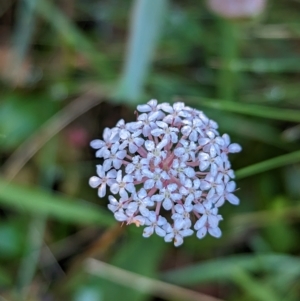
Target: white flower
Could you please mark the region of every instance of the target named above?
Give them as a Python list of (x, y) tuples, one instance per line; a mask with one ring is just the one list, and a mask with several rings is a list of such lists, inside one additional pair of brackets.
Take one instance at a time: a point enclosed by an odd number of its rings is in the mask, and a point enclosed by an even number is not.
[(111, 148), (111, 151), (107, 150), (106, 149), (103, 153), (103, 158), (105, 159), (103, 165), (105, 169), (105, 170), (109, 170), (113, 164), (113, 166), (115, 169), (119, 169), (121, 167), (124, 157), (125, 159), (126, 154), (126, 150), (119, 150), (120, 145), (117, 141)]
[[(230, 143), (229, 135), (225, 134), (221, 137), (217, 130), (217, 123), (207, 118), (203, 112), (186, 106), (183, 102), (158, 104), (157, 100), (153, 99), (146, 104), (137, 106), (136, 121), (126, 122), (122, 119), (112, 129), (106, 128), (103, 133), (103, 140), (97, 139), (92, 141), (91, 146), (96, 150), (96, 157), (102, 158), (102, 163), (97, 165), (97, 176), (91, 177), (89, 181), (90, 186), (98, 189), (98, 197), (104, 197), (108, 186), (112, 194), (108, 196), (108, 209), (113, 212), (115, 219), (120, 222), (140, 226), (145, 226), (143, 236), (148, 237), (155, 233), (167, 242), (174, 240), (174, 245), (178, 246), (182, 244), (185, 237), (193, 234), (192, 226), (197, 232), (197, 237), (202, 238), (208, 233), (215, 237), (221, 237), (221, 231), (218, 225), (222, 217), (217, 211), (226, 200), (235, 205), (239, 203), (239, 199), (233, 194), (236, 189), (235, 182), (230, 180), (235, 177), (228, 158), (229, 153), (239, 152), (241, 148), (237, 143)], [(172, 224), (168, 223), (165, 214)]]
[(165, 146), (168, 142), (177, 143), (178, 141), (178, 137), (177, 132), (179, 132), (179, 129), (175, 127), (170, 127), (167, 123), (160, 121), (156, 121), (157, 126), (158, 126), (157, 128), (152, 130), (151, 133), (153, 136), (158, 137), (162, 135), (163, 135), (162, 141), (164, 141), (163, 143)]
[(190, 160), (195, 161), (195, 156), (196, 144), (193, 142), (189, 142), (185, 140), (181, 139), (179, 143), (183, 146), (180, 146), (174, 149), (174, 154), (178, 157), (179, 157), (181, 161), (186, 161)]
[(130, 175), (125, 175), (122, 179), (122, 172), (120, 169), (117, 174), (116, 181), (116, 182), (111, 185), (110, 189), (113, 194), (115, 194), (119, 193), (122, 198), (127, 199), (128, 199), (128, 195), (127, 191), (133, 193), (135, 192), (135, 187), (132, 182), (133, 182), (133, 177)]
[(177, 184), (173, 183), (172, 183), (161, 189), (159, 194), (156, 194), (151, 197), (152, 201), (158, 202), (162, 202), (162, 205), (165, 210), (170, 210), (175, 202), (181, 199), (182, 197), (183, 196), (179, 193), (174, 192), (177, 190)]
[(210, 173), (212, 176), (216, 176), (218, 171), (218, 165), (221, 165), (223, 162), (220, 156), (212, 157), (207, 153), (203, 152), (200, 152), (198, 156), (199, 164), (200, 162), (199, 167), (200, 171), (204, 171), (208, 169), (210, 166)]
[(155, 232), (159, 236), (164, 237), (166, 234), (166, 232), (162, 227), (167, 224), (167, 220), (164, 217), (160, 216), (157, 217), (155, 213), (156, 212), (150, 211), (145, 221), (145, 225), (148, 227), (145, 227), (143, 234), (144, 237), (148, 237), (152, 235)]
[(103, 138), (104, 140), (97, 139), (90, 142), (91, 147), (98, 150), (96, 153), (96, 157), (102, 158), (103, 156), (103, 152), (109, 149), (113, 143), (117, 142), (119, 138), (118, 135), (117, 131), (107, 128), (105, 128), (103, 134)]
[(222, 206), (224, 204), (225, 200), (228, 200), (231, 204), (236, 205), (240, 204), (239, 203), (239, 198), (235, 196), (232, 192), (234, 192), (236, 188), (236, 183), (233, 181), (231, 181), (227, 183), (222, 195), (213, 199), (214, 202), (215, 200), (215, 206), (218, 207)]
[(153, 129), (157, 128), (155, 121), (158, 117), (159, 116), (159, 112), (155, 112), (150, 116), (147, 115), (149, 114), (145, 114), (145, 113), (138, 116), (138, 121), (140, 121), (141, 126), (143, 135), (146, 137), (148, 137)]
[(212, 236), (217, 238), (221, 237), (222, 233), (219, 227), (212, 227), (207, 223), (197, 231), (196, 236), (200, 239), (202, 239), (207, 233), (207, 232)]
[(199, 133), (201, 133), (201, 129), (202, 123), (201, 119), (197, 118), (195, 118), (191, 120), (183, 120), (182, 122), (184, 125), (181, 130), (181, 131), (183, 135), (188, 137), (191, 141), (197, 141)]
[(213, 228), (217, 227), (219, 220), (218, 215), (217, 217), (218, 211), (218, 209), (214, 207), (212, 203), (208, 201), (203, 204), (199, 203), (195, 205), (194, 206), (194, 210), (202, 214), (201, 218), (196, 222), (194, 226), (195, 230), (198, 230), (204, 226), (204, 225), (209, 224), (209, 226)]
[(223, 193), (224, 189), (224, 183), (222, 182), (217, 182), (217, 181), (214, 176), (210, 175), (212, 174), (207, 174), (204, 180), (202, 182), (201, 180), (200, 188), (203, 190), (209, 190), (208, 194), (207, 195), (207, 199), (209, 199), (215, 196), (216, 192), (219, 196), (220, 195)]
[(170, 114), (165, 117), (164, 117), (163, 121), (174, 126), (176, 126), (181, 125), (182, 121), (181, 117), (183, 118), (188, 116), (189, 114), (188, 112), (184, 110), (184, 103), (180, 102), (178, 102), (173, 104), (173, 107), (166, 103), (161, 104), (161, 109), (166, 112)]
[(118, 202), (117, 200), (114, 196), (110, 195), (109, 194), (108, 200), (109, 198), (109, 202), (108, 207), (110, 211), (115, 212), (119, 210), (121, 208), (126, 209), (125, 201), (127, 200), (121, 198)]
[(218, 127), (217, 123), (212, 120), (208, 119), (204, 114), (203, 112), (199, 112), (199, 114), (198, 116), (201, 120), (203, 125), (201, 127), (201, 133), (200, 133), (202, 137), (208, 137), (212, 139), (213, 138), (218, 135), (218, 131), (216, 130)]
[(133, 201), (128, 205), (127, 209), (134, 212), (138, 210), (144, 217), (147, 217), (149, 215), (149, 211), (148, 207), (152, 207), (154, 204), (154, 203), (147, 194), (146, 190), (143, 187), (139, 192), (134, 194), (133, 197)]
[(220, 155), (220, 146), (221, 148), (224, 144), (224, 142), (222, 138), (220, 137), (215, 137), (213, 133), (212, 135), (212, 139), (211, 137), (205, 138), (200, 138), (198, 141), (201, 146), (203, 146), (203, 151), (209, 153), (211, 157), (215, 157), (216, 155)]
[(160, 149), (165, 145), (160, 144), (160, 142), (157, 146), (153, 141), (148, 140), (146, 141), (145, 142), (145, 147), (148, 152), (147, 155), (147, 159), (149, 160), (153, 160), (154, 164), (157, 166), (160, 162), (166, 158), (167, 152)]
[(114, 169), (107, 172), (107, 174), (106, 175), (105, 170), (101, 165), (97, 165), (97, 173), (99, 177), (94, 176), (90, 178), (89, 183), (89, 185), (93, 188), (97, 188), (98, 186), (98, 194), (100, 198), (105, 196), (106, 192), (106, 185), (111, 186), (115, 181), (115, 180), (117, 173)]
[(234, 143), (230, 144), (230, 138), (228, 134), (223, 134), (222, 138), (223, 138), (224, 143), (221, 148), (222, 152), (227, 153), (225, 154), (232, 153), (237, 153), (241, 151), (242, 149), (240, 145), (236, 143)]
[(202, 194), (202, 190), (200, 190), (200, 180), (196, 178), (195, 180), (186, 179), (182, 186), (181, 186), (179, 190), (181, 194), (186, 196), (185, 203), (186, 206), (190, 206), (192, 203), (194, 201), (200, 198)]
[[(153, 99), (146, 104), (144, 105), (138, 105), (137, 108), (138, 111), (145, 113), (147, 112), (149, 114), (149, 118), (150, 117), (155, 114), (156, 118), (159, 119), (161, 119), (166, 115), (158, 109), (160, 109), (160, 107), (161, 106), (157, 105), (157, 100)], [(159, 114), (156, 114), (157, 113)]]
[(189, 236), (193, 234), (193, 230), (184, 228), (185, 224), (185, 221), (181, 219), (178, 219), (174, 221), (174, 224), (172, 228), (169, 223), (168, 225), (167, 223), (166, 230), (167, 234), (165, 235), (164, 240), (167, 242), (171, 242), (174, 238), (174, 244), (176, 247), (181, 245), (183, 242), (183, 238), (187, 236)]
[(222, 216), (221, 215), (217, 215), (216, 217), (218, 220), (216, 224), (214, 223), (209, 223), (207, 219), (207, 222), (203, 225), (202, 226), (200, 221), (197, 227), (195, 223), (195, 229), (198, 230), (196, 234), (196, 236), (200, 239), (202, 239), (207, 233), (207, 232), (212, 236), (217, 238), (221, 237), (222, 233), (219, 227), (218, 226), (219, 221), (223, 220)]
[(230, 179), (231, 178), (235, 178), (234, 172), (231, 168), (231, 165), (225, 153), (222, 153), (220, 157), (221, 158), (223, 158), (217, 163), (218, 165), (217, 170), (217, 174), (216, 181), (219, 182), (223, 181), (226, 185)]
[(137, 225), (136, 226), (144, 225), (145, 221), (145, 217), (139, 215), (135, 215), (135, 213), (129, 210), (119, 209), (119, 210), (114, 212), (114, 216), (117, 221), (124, 222), (126, 221), (128, 225), (133, 223)]
[(130, 133), (123, 138), (124, 140), (120, 146), (121, 149), (123, 149), (127, 147), (128, 145), (129, 149), (129, 152), (133, 154), (137, 151), (139, 147), (141, 147), (144, 143), (144, 139), (140, 138), (139, 135), (140, 135), (142, 131), (140, 130), (138, 130), (133, 133)]
[(128, 174), (133, 174), (136, 180), (141, 181), (143, 176), (142, 174), (142, 170), (146, 168), (149, 164), (149, 160), (144, 158), (141, 158), (139, 155), (137, 156), (132, 157), (132, 163), (130, 163), (126, 166), (125, 171)]
[(184, 224), (182, 225), (183, 229), (187, 229), (191, 227), (192, 223), (191, 224), (190, 213), (193, 209), (193, 206), (191, 205), (187, 206), (185, 205), (177, 204), (174, 206), (175, 212), (171, 217), (174, 220), (182, 220)]
[(152, 172), (149, 170), (145, 169), (142, 171), (144, 176), (149, 179), (147, 179), (144, 184), (144, 188), (146, 189), (150, 189), (154, 187), (154, 186), (159, 189), (162, 189), (163, 187), (163, 180), (169, 179), (169, 177), (167, 173), (159, 168), (155, 168), (154, 172)]
[(177, 159), (174, 159), (173, 162), (171, 170), (170, 168), (170, 173), (174, 176), (178, 176), (179, 180), (180, 178), (181, 183), (184, 183), (186, 179), (186, 177), (191, 178), (193, 178), (195, 175), (195, 171), (193, 168), (186, 165), (186, 162), (182, 162)]

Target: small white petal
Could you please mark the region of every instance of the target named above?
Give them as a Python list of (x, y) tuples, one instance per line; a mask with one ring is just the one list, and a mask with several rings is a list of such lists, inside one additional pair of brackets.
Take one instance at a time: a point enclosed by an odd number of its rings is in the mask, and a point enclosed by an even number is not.
[(236, 183), (233, 181), (229, 181), (231, 182), (228, 182), (226, 187), (226, 191), (231, 192), (233, 192), (234, 191), (236, 187)]
[(172, 241), (174, 237), (174, 233), (171, 233), (167, 234), (164, 238), (165, 242), (171, 242)]
[(145, 148), (149, 151), (153, 151), (155, 149), (155, 145), (153, 141), (149, 140), (146, 140), (145, 143)]
[(227, 193), (226, 198), (231, 204), (235, 205), (239, 205), (240, 202), (238, 197), (237, 197), (233, 194), (228, 194)]
[(91, 177), (89, 180), (89, 184), (92, 188), (96, 188), (97, 187), (102, 183), (101, 179), (95, 176)]
[(215, 237), (217, 238), (221, 237), (222, 233), (220, 229), (221, 228), (215, 227), (217, 228), (208, 228), (208, 231), (210, 235)]
[(204, 215), (195, 223), (194, 228), (196, 230), (200, 230), (205, 224), (207, 220), (207, 216), (205, 215)]
[(174, 239), (174, 246), (178, 247), (179, 246), (183, 243), (183, 239), (182, 236), (178, 235), (176, 235)]
[(164, 237), (166, 235), (166, 231), (161, 228), (157, 226), (156, 225), (155, 230), (156, 234), (161, 237)]
[(104, 141), (97, 139), (95, 140), (94, 140), (90, 142), (90, 146), (95, 149), (99, 149), (103, 147), (105, 145)]
[(105, 196), (106, 192), (106, 184), (103, 183), (99, 188), (98, 191), (98, 196), (101, 198)]
[(200, 239), (201, 239), (205, 236), (207, 232), (207, 228), (205, 227), (203, 227), (197, 231), (196, 236)]
[(151, 107), (147, 104), (142, 104), (144, 105), (139, 105), (137, 106), (137, 110), (144, 113), (144, 112), (148, 112), (151, 111)]
[(155, 183), (153, 179), (149, 179), (145, 181), (144, 186), (145, 189), (149, 189), (153, 188), (153, 187)]
[(235, 143), (234, 143), (230, 145), (229, 145), (228, 149), (230, 153), (237, 153), (241, 151), (242, 149), (242, 148), (239, 144)]
[(119, 185), (116, 183), (115, 183), (111, 185), (110, 189), (113, 194), (117, 194), (119, 191)]
[(217, 227), (219, 220), (217, 217), (218, 216), (213, 215), (209, 215), (208, 218), (208, 222), (210, 226), (211, 227), (213, 228)]
[(180, 230), (180, 234), (184, 237), (191, 236), (193, 234), (193, 230), (191, 229), (185, 229), (181, 231)]
[(169, 199), (165, 199), (162, 204), (164, 209), (167, 210), (171, 210), (171, 209), (173, 205), (172, 201)]
[(125, 221), (129, 218), (123, 213), (125, 212), (120, 211), (116, 211), (118, 212), (115, 212), (114, 216), (116, 220), (121, 221)]
[(145, 227), (143, 231), (143, 237), (149, 237), (153, 234), (154, 230), (152, 226), (150, 227)]

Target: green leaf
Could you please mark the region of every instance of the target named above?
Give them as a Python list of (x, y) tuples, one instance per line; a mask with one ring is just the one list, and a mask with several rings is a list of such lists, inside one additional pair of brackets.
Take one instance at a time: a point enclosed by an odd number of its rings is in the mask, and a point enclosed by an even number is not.
[[(5, 95), (2, 99), (3, 101), (0, 107), (0, 135), (3, 135), (3, 139), (1, 136), (1, 145), (5, 150), (9, 150), (20, 145), (27, 138), (48, 119), (53, 115), (56, 110), (56, 107), (50, 99), (44, 95), (35, 94), (31, 94), (30, 99), (28, 96), (15, 93)], [(37, 114), (32, 112), (40, 112)]]
[(271, 254), (266, 255), (242, 255), (216, 259), (186, 267), (166, 272), (162, 274), (162, 279), (169, 282), (180, 285), (192, 285), (202, 283), (217, 281), (231, 281), (236, 276), (235, 272), (237, 268), (250, 272), (259, 272), (266, 271), (272, 273), (293, 273), (294, 277), (299, 277), (300, 273), (300, 259), (295, 257), (283, 255)]
[(0, 259), (7, 259), (16, 257), (20, 255), (22, 247), (22, 240), (23, 236), (21, 234), (21, 228), (16, 224), (18, 223), (8, 222), (6, 220), (5, 224), (3, 221), (0, 225)]
[[(254, 120), (248, 117), (238, 115), (225, 112), (214, 111), (212, 110), (205, 111), (206, 115), (213, 119), (218, 121), (220, 132), (226, 132), (233, 133), (240, 136), (244, 138), (252, 139), (263, 142), (263, 143), (275, 146), (281, 149), (292, 151), (298, 149), (296, 144), (286, 143), (282, 140), (281, 132), (274, 126), (265, 121), (258, 120)], [(202, 109), (198, 107), (198, 109)]]
[(265, 118), (285, 121), (296, 122), (300, 122), (300, 111), (289, 109), (273, 108), (275, 107), (250, 104), (240, 103), (229, 101), (225, 101), (213, 99), (204, 98), (200, 97), (198, 98), (184, 97), (183, 98), (188, 100), (191, 103), (193, 103), (214, 109), (226, 111), (243, 114), (253, 116)]
[(22, 62), (27, 53), (30, 46), (35, 27), (36, 11), (38, 0), (25, 0), (18, 3), (16, 22), (16, 29), (13, 35), (13, 40), (14, 48), (16, 56), (15, 56), (12, 68), (16, 68), (21, 65)]
[(296, 57), (292, 58), (288, 57), (283, 57), (279, 58), (267, 58), (243, 59), (235, 59), (231, 60), (228, 64), (224, 65), (223, 67), (233, 71), (240, 72), (252, 72), (259, 73), (272, 72), (276, 73), (287, 72), (292, 72), (299, 71), (300, 67), (300, 59)]
[(130, 34), (128, 42), (128, 49), (125, 60), (125, 64), (123, 73), (121, 77), (120, 86), (117, 92), (117, 97), (121, 97), (135, 102), (142, 92), (144, 84), (158, 40), (162, 27), (163, 20), (167, 12), (167, 0), (154, 0), (150, 1), (146, 0), (136, 0), (134, 6), (130, 29)]
[(251, 300), (266, 301), (280, 301), (281, 299), (272, 289), (265, 284), (257, 281), (246, 272), (240, 269), (235, 269), (233, 278), (236, 284), (240, 286), (251, 298)]
[(8, 274), (12, 271), (9, 271), (9, 272), (5, 270), (1, 267), (0, 270), (0, 285), (3, 291), (3, 289), (6, 285), (7, 286), (11, 285), (13, 282), (13, 280), (10, 274)]
[[(156, 278), (156, 272), (160, 263), (164, 250), (167, 246), (165, 242), (159, 237), (151, 237), (146, 239), (139, 235), (133, 235), (130, 239), (119, 251), (113, 259), (111, 263), (113, 265), (128, 271), (134, 272), (138, 274), (152, 278)], [(138, 289), (137, 290), (120, 285), (104, 279), (101, 283), (104, 295), (106, 300), (119, 300), (120, 298), (123, 300), (139, 301), (148, 299), (148, 295)]]
[(284, 166), (290, 164), (296, 163), (300, 161), (300, 151), (296, 151), (296, 152), (291, 153), (277, 157), (268, 160), (255, 164), (249, 166), (239, 170), (235, 172), (237, 178), (239, 178), (239, 179), (255, 175), (256, 174), (267, 171)]
[(98, 73), (102, 76), (111, 77), (111, 72), (110, 74), (111, 67), (108, 63), (106, 56), (99, 52), (87, 36), (77, 28), (77, 26), (61, 11), (51, 2), (53, 1), (40, 0), (37, 7), (38, 12), (44, 19), (48, 21), (55, 31), (62, 37), (64, 42), (65, 42), (76, 50), (84, 55), (86, 59), (90, 62), (92, 67), (96, 69)]
[(99, 207), (95, 205), (82, 200), (83, 201), (76, 200), (56, 194), (55, 195), (40, 189), (24, 187), (16, 184), (11, 184), (0, 178), (0, 204), (6, 207), (14, 209), (23, 212), (28, 212), (39, 215), (48, 215), (63, 221), (79, 224), (96, 224), (104, 226), (109, 226), (114, 224), (115, 222), (114, 218), (107, 211), (107, 213)]

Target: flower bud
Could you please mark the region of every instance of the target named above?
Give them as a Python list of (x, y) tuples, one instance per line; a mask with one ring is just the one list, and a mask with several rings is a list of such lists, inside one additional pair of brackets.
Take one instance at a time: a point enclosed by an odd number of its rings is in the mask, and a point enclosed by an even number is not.
[(207, 4), (210, 10), (216, 14), (224, 18), (229, 19), (243, 19), (252, 18), (260, 14), (264, 11), (266, 4), (266, 0), (207, 0)]

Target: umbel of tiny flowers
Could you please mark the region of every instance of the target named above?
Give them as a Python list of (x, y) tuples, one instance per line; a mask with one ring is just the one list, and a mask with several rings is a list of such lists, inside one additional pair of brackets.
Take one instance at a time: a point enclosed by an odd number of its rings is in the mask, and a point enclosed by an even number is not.
[(91, 187), (98, 189), (98, 194), (101, 199), (110, 191), (108, 198), (109, 202), (108, 207), (118, 221), (128, 224), (134, 223), (138, 226), (145, 226), (143, 236), (148, 237), (155, 233), (167, 242), (173, 241), (176, 247), (183, 243), (184, 237), (192, 235), (194, 231), (199, 239), (203, 238), (207, 233), (217, 238), (222, 234), (218, 224), (223, 218), (218, 212), (219, 208), (227, 201), (235, 205), (239, 205), (239, 200), (234, 194), (236, 188), (233, 171), (228, 158), (229, 153), (236, 153), (241, 151), (240, 145), (231, 142), (227, 134), (219, 135), (217, 123), (211, 120), (202, 112), (187, 106), (182, 102), (178, 102), (171, 105), (167, 103), (158, 104), (156, 100), (151, 100), (146, 104), (137, 106), (137, 121), (126, 123), (122, 119), (112, 128), (105, 128), (103, 135), (103, 140), (98, 139), (91, 142), (91, 147), (97, 150), (96, 157), (102, 159), (102, 164), (97, 165), (97, 176), (91, 177), (89, 183)]

